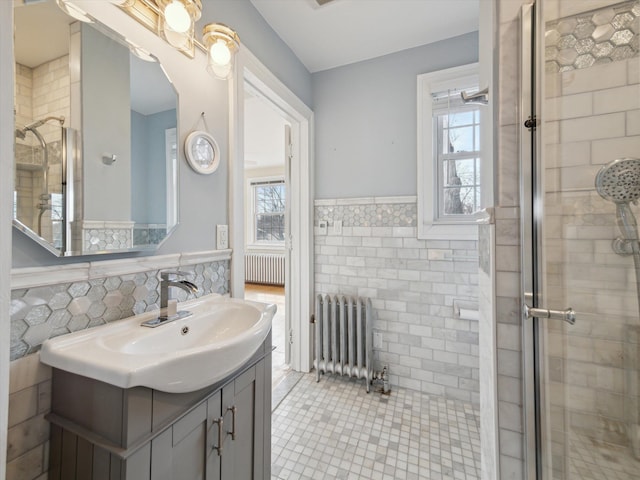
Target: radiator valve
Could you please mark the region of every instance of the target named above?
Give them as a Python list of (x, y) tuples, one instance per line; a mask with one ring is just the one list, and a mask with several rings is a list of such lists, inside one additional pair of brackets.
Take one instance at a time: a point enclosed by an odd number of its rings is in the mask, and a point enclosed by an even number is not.
[(374, 375), (373, 383), (377, 383), (379, 386), (377, 391), (385, 395), (389, 395), (391, 391), (389, 378), (388, 365), (384, 365), (381, 372), (375, 372)]

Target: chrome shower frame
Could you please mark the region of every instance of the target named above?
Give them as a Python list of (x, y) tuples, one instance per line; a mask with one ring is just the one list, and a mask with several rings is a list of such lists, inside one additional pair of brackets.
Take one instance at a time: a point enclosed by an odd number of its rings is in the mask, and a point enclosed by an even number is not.
[[(536, 161), (541, 150), (542, 136), (537, 120), (540, 115), (544, 96), (542, 74), (537, 68), (537, 58), (544, 58), (543, 41), (536, 33), (544, 30), (540, 3), (534, 0), (531, 4), (523, 5), (521, 12), (520, 50), (521, 54), (520, 77), (519, 133), (520, 141), (520, 198), (521, 220), (520, 228), (521, 250), (521, 278), (523, 293), (522, 304), (541, 309), (543, 296), (542, 272), (537, 270), (544, 265), (542, 257), (543, 199), (535, 196), (536, 192), (543, 192), (544, 171)], [(521, 314), (522, 339), (523, 383), (524, 457), (524, 472), (526, 480), (543, 479), (543, 452), (550, 451), (548, 445), (550, 439), (543, 437), (548, 430), (542, 427), (542, 423), (547, 417), (548, 407), (537, 400), (547, 398), (545, 391), (545, 357), (543, 350), (545, 343), (540, 340), (544, 333), (539, 317), (528, 318), (523, 307)]]
[(74, 206), (66, 200), (73, 197), (74, 181), (73, 166), (74, 164), (73, 159), (77, 152), (77, 140), (78, 136), (76, 130), (68, 127), (61, 126), (62, 158), (62, 181), (61, 190), (64, 214), (62, 233), (62, 248), (58, 249), (53, 245), (48, 242), (43, 242), (39, 236), (31, 229), (15, 218), (13, 218), (13, 224), (16, 228), (41, 245), (56, 256), (60, 256), (61, 252), (65, 252), (71, 237), (71, 233), (70, 224), (74, 214)]

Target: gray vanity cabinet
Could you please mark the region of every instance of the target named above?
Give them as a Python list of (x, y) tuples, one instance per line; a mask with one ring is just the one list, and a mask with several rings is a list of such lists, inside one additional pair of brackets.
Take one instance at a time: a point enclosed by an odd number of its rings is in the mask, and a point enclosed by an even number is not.
[(264, 412), (265, 396), (264, 360), (243, 373), (233, 381), (211, 396), (170, 428), (153, 440), (151, 446), (151, 480), (215, 480), (240, 479), (253, 480), (269, 478), (265, 470), (264, 428), (265, 418)]
[(271, 390), (271, 335), (248, 363), (222, 382), (202, 391), (179, 394), (170, 394), (140, 387), (126, 390), (54, 369), (51, 422), (50, 480), (270, 480)]

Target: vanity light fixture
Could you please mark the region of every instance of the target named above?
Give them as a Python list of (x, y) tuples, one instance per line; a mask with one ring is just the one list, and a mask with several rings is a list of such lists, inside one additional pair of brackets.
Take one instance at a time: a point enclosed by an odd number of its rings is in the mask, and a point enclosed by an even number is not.
[(215, 23), (205, 25), (203, 29), (203, 41), (207, 50), (208, 62), (207, 70), (213, 75), (220, 79), (227, 79), (232, 75), (235, 54), (239, 48), (239, 38), (236, 32), (224, 24)]
[(193, 49), (194, 33), (195, 22), (200, 18), (202, 10), (201, 0), (156, 0), (156, 4), (160, 11), (160, 16), (158, 20), (158, 33), (164, 38), (173, 46), (182, 50)]
[(207, 53), (208, 61), (207, 70), (216, 77), (222, 79), (229, 79), (233, 71), (235, 54), (239, 49), (240, 42), (237, 33), (229, 27), (220, 23), (210, 23), (204, 26), (202, 44), (197, 40), (194, 33), (195, 23), (202, 16), (202, 0), (110, 0), (143, 25), (150, 29), (155, 31), (170, 44), (191, 58), (195, 57), (195, 46)]

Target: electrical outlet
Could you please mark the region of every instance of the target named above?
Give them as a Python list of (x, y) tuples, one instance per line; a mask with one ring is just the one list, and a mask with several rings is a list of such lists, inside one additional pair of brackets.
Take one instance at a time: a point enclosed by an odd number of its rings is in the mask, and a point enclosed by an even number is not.
[(342, 235), (342, 226), (343, 228), (342, 220), (335, 220), (333, 224), (333, 234), (336, 235)]
[(318, 234), (321, 235), (327, 235), (328, 231), (328, 222), (326, 221), (319, 221), (318, 226)]
[(217, 225), (216, 228), (216, 247), (218, 250), (229, 249), (229, 244), (228, 225)]
[(379, 348), (379, 349), (383, 348), (383, 338), (382, 333), (378, 332), (374, 332), (373, 335), (373, 347), (375, 348)]

